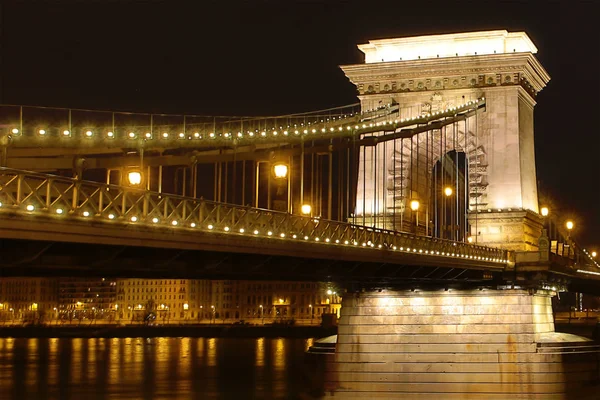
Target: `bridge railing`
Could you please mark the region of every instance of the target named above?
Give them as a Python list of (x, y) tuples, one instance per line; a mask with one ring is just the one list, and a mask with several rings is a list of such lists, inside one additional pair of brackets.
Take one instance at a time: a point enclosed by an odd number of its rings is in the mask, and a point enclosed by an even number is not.
[(507, 252), (499, 249), (357, 225), (343, 222), (327, 220), (262, 209), (209, 201), (199, 198), (192, 198), (131, 188), (4, 168), (0, 168), (0, 212), (83, 221), (101, 221), (107, 224), (133, 224), (218, 233), (226, 235), (249, 235), (289, 241), (307, 241), (324, 244), (409, 253), (420, 256), (435, 256), (475, 260), (485, 263), (505, 263), (509, 260)]

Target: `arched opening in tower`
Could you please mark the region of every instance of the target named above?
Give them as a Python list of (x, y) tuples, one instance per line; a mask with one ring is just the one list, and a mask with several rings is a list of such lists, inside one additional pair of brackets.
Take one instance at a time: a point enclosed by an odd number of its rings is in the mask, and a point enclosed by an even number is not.
[(444, 154), (435, 164), (432, 171), (432, 181), (430, 199), (430, 206), (433, 211), (431, 215), (432, 236), (444, 239), (458, 241), (468, 241), (469, 230), (467, 216), (469, 194), (468, 189), (468, 166), (466, 153), (453, 150)]

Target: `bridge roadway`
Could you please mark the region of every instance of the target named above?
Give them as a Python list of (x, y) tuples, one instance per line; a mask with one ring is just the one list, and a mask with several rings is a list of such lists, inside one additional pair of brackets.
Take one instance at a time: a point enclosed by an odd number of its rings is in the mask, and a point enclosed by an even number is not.
[[(49, 268), (58, 273), (108, 275), (141, 275), (152, 273), (184, 275), (191, 277), (252, 279), (294, 279), (385, 284), (389, 283), (434, 282), (489, 282), (515, 269), (514, 256), (504, 250), (321, 219), (136, 189), (0, 167), (0, 237), (2, 241), (0, 267), (3, 275), (46, 274)], [(558, 275), (600, 280), (600, 276), (593, 267), (579, 265), (581, 273), (577, 273), (569, 259), (558, 259), (556, 271)], [(518, 255), (528, 271), (539, 272), (539, 257), (531, 255)]]
[[(385, 265), (428, 267), (458, 267), (482, 271), (503, 271), (508, 263), (507, 251), (463, 243), (418, 236), (338, 222), (234, 205), (218, 203), (173, 195), (36, 173), (0, 168), (0, 235), (1, 239), (89, 244), (111, 246), (146, 247), (180, 250), (271, 256), (292, 257), (307, 259), (376, 264), (381, 268)], [(5, 261), (0, 261), (3, 267), (11, 266)]]

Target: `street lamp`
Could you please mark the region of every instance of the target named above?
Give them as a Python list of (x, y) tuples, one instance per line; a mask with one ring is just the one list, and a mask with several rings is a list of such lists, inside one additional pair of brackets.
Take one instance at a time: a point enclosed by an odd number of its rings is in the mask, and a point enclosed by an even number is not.
[(288, 167), (286, 164), (280, 163), (276, 163), (273, 168), (274, 176), (279, 179), (283, 179), (287, 177), (288, 171)]
[[(454, 208), (450, 202), (450, 224), (452, 231), (452, 233), (450, 239), (455, 240), (454, 219)], [(452, 187), (448, 186), (444, 188), (444, 194), (447, 199), (453, 195), (453, 191)], [(445, 201), (444, 203), (444, 213), (443, 211), (444, 218), (443, 223), (444, 221), (444, 226), (447, 231), (446, 219), (447, 209), (446, 211)]]
[(596, 251), (592, 251), (591, 253), (591, 257), (594, 258), (597, 256), (597, 252)]
[(541, 214), (543, 217), (547, 217), (549, 214), (549, 208), (545, 206), (544, 205), (541, 209)]
[(264, 326), (264, 310), (263, 305), (258, 306), (260, 307), (261, 313), (262, 323)]
[(310, 215), (312, 210), (312, 209), (311, 205), (307, 204), (303, 204), (301, 207), (301, 211), (303, 215)]
[(574, 228), (574, 224), (573, 221), (569, 220), (565, 223), (566, 227), (570, 234), (570, 231)]
[(413, 212), (416, 212), (416, 220), (415, 233), (417, 233), (418, 227), (419, 225), (418, 212), (420, 205), (419, 201), (415, 199), (410, 202), (410, 207)]
[(142, 177), (143, 177), (141, 172), (137, 170), (131, 170), (133, 171), (129, 171), (127, 176), (128, 178), (129, 185), (133, 186), (137, 186), (141, 185), (142, 181)]

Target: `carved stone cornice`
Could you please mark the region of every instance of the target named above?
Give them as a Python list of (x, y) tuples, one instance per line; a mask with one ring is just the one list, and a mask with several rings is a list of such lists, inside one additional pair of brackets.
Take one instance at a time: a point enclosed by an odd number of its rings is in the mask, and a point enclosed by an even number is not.
[[(461, 56), (442, 58), (347, 65), (340, 67), (352, 82), (356, 85), (378, 85), (384, 87), (380, 82), (394, 82), (397, 90), (403, 90), (402, 81), (413, 81), (414, 89), (423, 89), (436, 90), (460, 87), (464, 85), (452, 84), (457, 77), (460, 83), (465, 82), (463, 78), (483, 75), (488, 77), (482, 85), (491, 84), (487, 79), (492, 78), (495, 84), (520, 84), (530, 85), (535, 92), (541, 91), (551, 78), (533, 54), (528, 52), (524, 53), (491, 54), (487, 55)], [(428, 79), (432, 80), (434, 84), (438, 81), (451, 84), (442, 86), (419, 87), (417, 83)], [(467, 84), (474, 86), (481, 86), (479, 80), (473, 85), (470, 78)], [(518, 74), (520, 82), (514, 82), (514, 74)], [(491, 76), (500, 76), (501, 82)], [(505, 81), (506, 77), (510, 77), (510, 82)], [(378, 89), (376, 93), (385, 93)], [(394, 84), (388, 86), (393, 90)]]

